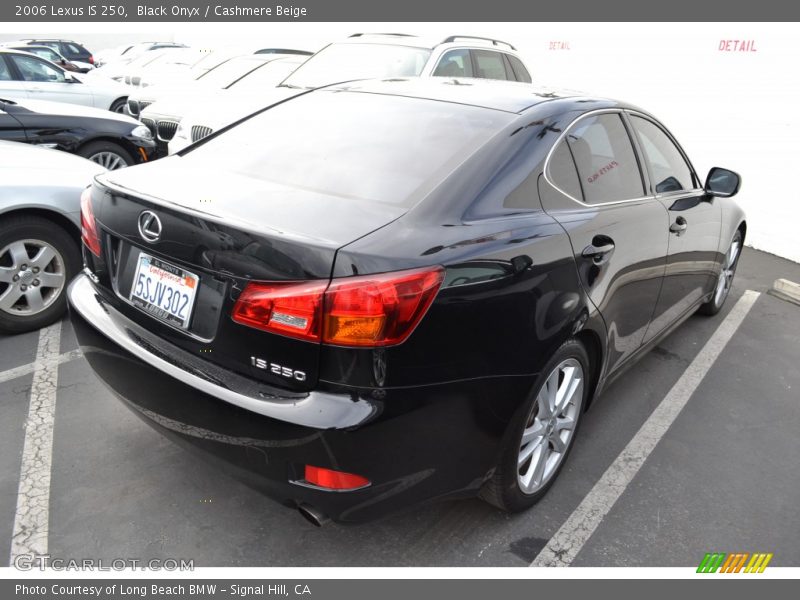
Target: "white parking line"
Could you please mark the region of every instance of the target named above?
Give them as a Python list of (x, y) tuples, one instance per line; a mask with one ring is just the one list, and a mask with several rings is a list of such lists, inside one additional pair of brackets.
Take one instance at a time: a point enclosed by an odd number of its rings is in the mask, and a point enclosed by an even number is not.
[(760, 294), (747, 289), (728, 315), (651, 415), (586, 496), (539, 553), (530, 566), (535, 567), (558, 566), (569, 566), (619, 498), (688, 401), (744, 319)]
[(61, 321), (40, 331), (32, 382), (28, 415), (25, 427), (25, 436), (10, 557), (10, 564), (14, 564), (15, 557), (23, 555), (43, 555), (48, 552), (49, 504), (54, 416), (55, 410), (61, 331)]
[[(0, 373), (0, 384), (25, 376), (35, 371), (37, 364), (35, 361), (30, 363), (1, 372)], [(58, 358), (59, 365), (81, 357), (82, 353), (79, 349), (75, 349), (61, 354)]]

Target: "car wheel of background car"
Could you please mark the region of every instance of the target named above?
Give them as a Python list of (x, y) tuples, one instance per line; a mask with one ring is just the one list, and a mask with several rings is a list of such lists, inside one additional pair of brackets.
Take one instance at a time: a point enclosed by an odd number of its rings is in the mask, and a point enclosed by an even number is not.
[(37, 329), (53, 322), (62, 316), (66, 307), (66, 285), (79, 270), (81, 262), (78, 244), (63, 228), (43, 218), (32, 216), (21, 216), (0, 220), (0, 332), (18, 333)]
[(556, 352), (538, 377), (531, 397), (520, 407), (507, 430), (493, 476), (485, 483), (480, 493), (481, 498), (501, 509), (511, 512), (521, 511), (533, 505), (544, 495), (555, 480), (569, 453), (579, 424), (589, 387), (589, 360), (585, 348), (577, 340), (568, 340)]
[(106, 141), (95, 141), (87, 144), (79, 149), (77, 153), (82, 156), (99, 164), (109, 170), (113, 170), (125, 167), (134, 164), (134, 160), (126, 150), (117, 144)]
[(112, 112), (124, 114), (124, 109), (127, 102), (127, 98), (119, 98), (113, 102), (109, 110)]
[(741, 251), (742, 245), (742, 237), (741, 230), (737, 230), (726, 255), (723, 263), (721, 272), (718, 278), (714, 293), (709, 301), (700, 306), (698, 312), (702, 314), (712, 316), (718, 313), (721, 309), (730, 291)]

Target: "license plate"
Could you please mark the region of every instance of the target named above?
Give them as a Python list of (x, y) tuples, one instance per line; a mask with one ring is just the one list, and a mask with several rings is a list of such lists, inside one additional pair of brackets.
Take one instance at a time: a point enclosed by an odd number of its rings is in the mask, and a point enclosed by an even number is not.
[(130, 302), (159, 319), (184, 329), (188, 327), (199, 282), (199, 276), (140, 252), (130, 296)]

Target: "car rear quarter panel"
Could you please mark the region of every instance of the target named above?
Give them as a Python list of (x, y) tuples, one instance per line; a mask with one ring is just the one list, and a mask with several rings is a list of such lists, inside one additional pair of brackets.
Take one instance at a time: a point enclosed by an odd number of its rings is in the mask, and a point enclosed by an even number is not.
[[(535, 185), (548, 144), (540, 141), (533, 151), (523, 136), (510, 141), (502, 136), (485, 155), (477, 155), (465, 163), (438, 191), (403, 217), (338, 251), (334, 267), (334, 277), (383, 272), (441, 264), (448, 272), (434, 304), (413, 333), (402, 345), (376, 350), (322, 347), (319, 380), (345, 389), (388, 390), (469, 381), (492, 382), (483, 400), (505, 422), (524, 399), (538, 373), (558, 346), (584, 328), (593, 328), (598, 339), (605, 337), (602, 321), (580, 285), (570, 243), (561, 225), (541, 210)], [(527, 209), (502, 215), (492, 208), (505, 205), (497, 196), (504, 196), (530, 194)], [(543, 118), (538, 128), (531, 128), (530, 137), (540, 140), (552, 123)], [(476, 203), (488, 205), (487, 210), (476, 210)], [(529, 154), (522, 163), (518, 159), (521, 151)]]

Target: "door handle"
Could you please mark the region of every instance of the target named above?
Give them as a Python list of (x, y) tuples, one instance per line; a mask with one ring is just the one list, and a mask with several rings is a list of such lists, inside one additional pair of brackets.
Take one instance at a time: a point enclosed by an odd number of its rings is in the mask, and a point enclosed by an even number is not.
[(688, 227), (688, 223), (686, 219), (682, 216), (678, 216), (673, 224), (670, 225), (670, 232), (677, 234), (679, 236), (683, 234)]
[(584, 248), (581, 255), (586, 258), (591, 258), (595, 264), (599, 265), (605, 263), (613, 253), (615, 249), (615, 245), (612, 239), (606, 236), (601, 235), (597, 235), (592, 239), (592, 243)]

